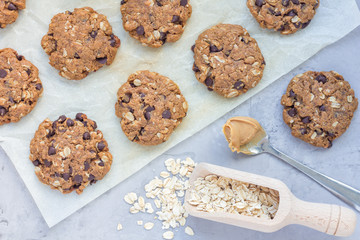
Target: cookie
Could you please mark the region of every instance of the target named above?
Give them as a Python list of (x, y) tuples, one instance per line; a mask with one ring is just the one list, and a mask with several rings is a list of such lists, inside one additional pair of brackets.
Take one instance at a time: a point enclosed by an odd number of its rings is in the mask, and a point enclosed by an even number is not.
[(247, 5), (250, 11), (253, 16), (259, 23), (262, 28), (274, 29), (282, 34), (286, 35), (295, 33), (300, 29), (306, 28), (310, 23), (316, 13), (316, 9), (318, 8), (320, 0), (247, 0)]
[(141, 42), (144, 46), (148, 46), (156, 48), (161, 47), (166, 42), (175, 42), (180, 39), (181, 35), (183, 34), (186, 22), (190, 17), (192, 12), (192, 8), (188, 0), (121, 0), (121, 9), (123, 25), (124, 29), (129, 32), (130, 36)]
[(192, 48), (194, 55), (194, 60), (193, 70), (198, 81), (204, 84), (210, 91), (214, 91), (227, 98), (236, 97), (246, 92), (257, 85), (262, 78), (265, 65), (264, 58), (256, 41), (249, 34), (246, 29), (239, 25), (227, 24), (218, 24), (200, 34), (195, 44)]
[(12, 49), (7, 48), (0, 50), (0, 125), (11, 122), (18, 122), (23, 117), (30, 113), (36, 105), (39, 98), (42, 95), (43, 89), (42, 83), (39, 78), (39, 70), (29, 61)]
[(26, 8), (26, 0), (0, 0), (0, 28), (5, 28), (7, 25), (12, 23), (15, 22), (18, 17), (18, 11)]
[(178, 86), (173, 81), (166, 77), (154, 72), (144, 71), (139, 71), (129, 76), (128, 81), (121, 86), (117, 94), (118, 99), (115, 105), (115, 110), (116, 114), (121, 120), (121, 126), (123, 131), (129, 140), (144, 145), (156, 145), (165, 142), (170, 136), (176, 127), (180, 124), (187, 113), (188, 105)]
[(104, 15), (98, 13), (89, 7), (75, 9), (73, 12), (68, 11), (58, 14), (53, 17), (49, 26), (48, 34), (43, 37), (41, 43), (42, 47), (49, 56), (50, 64), (55, 68), (60, 71), (60, 75), (70, 80), (80, 80), (86, 77), (90, 72), (94, 72), (101, 68), (105, 65), (109, 65), (113, 62), (120, 44), (119, 38), (112, 33), (112, 28), (107, 19)]
[(281, 103), (284, 107), (283, 114), (283, 118), (285, 122), (292, 130), (292, 135), (315, 146), (319, 147), (328, 148), (332, 146), (332, 141), (340, 136), (346, 131), (350, 124), (355, 111), (358, 105), (358, 101), (355, 97), (354, 92), (349, 83), (340, 75), (334, 71), (326, 72), (317, 72), (309, 71), (302, 74), (295, 76), (289, 83), (286, 94), (282, 96)]
[(82, 113), (78, 113), (75, 120), (62, 115), (55, 122), (47, 119), (40, 124), (30, 145), (30, 159), (35, 167), (35, 172), (40, 181), (45, 184), (64, 193), (69, 193), (75, 190), (77, 194), (81, 194), (88, 185), (102, 179), (109, 172), (112, 162), (112, 156), (109, 151), (107, 143), (100, 130), (96, 130), (97, 126), (95, 121), (88, 119), (86, 115)]

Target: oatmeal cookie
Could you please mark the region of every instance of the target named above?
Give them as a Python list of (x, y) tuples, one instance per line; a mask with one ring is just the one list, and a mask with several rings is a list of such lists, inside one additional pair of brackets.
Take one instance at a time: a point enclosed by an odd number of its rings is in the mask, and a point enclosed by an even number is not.
[(0, 0), (0, 28), (4, 28), (9, 24), (15, 22), (18, 17), (19, 11), (25, 9), (26, 5), (26, 0)]
[(355, 111), (358, 105), (358, 101), (349, 83), (339, 74), (333, 71), (327, 72), (317, 72), (309, 71), (302, 74), (295, 76), (291, 81), (288, 86), (286, 94), (281, 98), (281, 103), (284, 107), (283, 114), (283, 118), (285, 122), (292, 130), (292, 135), (315, 146), (320, 147), (328, 148), (332, 146), (332, 141), (340, 136), (346, 131), (350, 124)]
[(265, 65), (264, 58), (257, 43), (242, 26), (230, 24), (218, 24), (203, 32), (198, 38), (192, 49), (194, 53), (194, 60), (193, 70), (198, 81), (204, 84), (210, 91), (214, 91), (227, 98), (236, 97), (246, 92), (257, 85), (262, 78)]
[(192, 12), (192, 8), (188, 0), (121, 0), (121, 10), (124, 29), (129, 32), (130, 36), (140, 41), (143, 45), (157, 48), (162, 46), (166, 42), (174, 42), (180, 39), (185, 27), (187, 21), (190, 17)]
[(45, 184), (64, 193), (69, 193), (75, 190), (77, 194), (81, 194), (88, 185), (102, 179), (109, 172), (112, 162), (112, 156), (109, 151), (107, 143), (100, 130), (96, 130), (97, 126), (95, 121), (88, 119), (86, 115), (82, 113), (77, 113), (75, 120), (62, 115), (55, 122), (47, 119), (40, 124), (30, 145), (30, 159), (35, 167), (35, 172), (40, 181)]
[(254, 17), (259, 23), (262, 28), (274, 29), (282, 34), (286, 35), (291, 34), (296, 32), (300, 29), (306, 28), (310, 23), (316, 13), (316, 9), (318, 8), (320, 0), (248, 0), (247, 5), (251, 13)]
[(18, 122), (23, 117), (30, 113), (36, 105), (39, 98), (42, 95), (43, 89), (42, 83), (39, 78), (39, 71), (30, 61), (26, 60), (24, 56), (19, 55), (15, 50), (8, 48), (0, 50), (0, 125), (11, 122)]
[(89, 7), (75, 9), (73, 12), (68, 11), (58, 14), (52, 18), (49, 28), (48, 34), (43, 37), (41, 44), (46, 53), (49, 55), (50, 64), (59, 71), (61, 76), (71, 80), (80, 80), (86, 77), (90, 72), (94, 72), (101, 68), (105, 65), (109, 65), (113, 62), (120, 44), (120, 39), (112, 33), (112, 28), (107, 19), (104, 15), (98, 13)]
[(129, 76), (128, 81), (120, 87), (117, 94), (118, 100), (115, 106), (116, 115), (121, 119), (121, 126), (123, 131), (129, 140), (144, 145), (156, 145), (166, 141), (170, 136), (176, 127), (181, 123), (187, 112), (188, 105), (185, 99), (177, 85), (173, 81), (166, 77), (154, 72), (144, 71), (139, 71)]

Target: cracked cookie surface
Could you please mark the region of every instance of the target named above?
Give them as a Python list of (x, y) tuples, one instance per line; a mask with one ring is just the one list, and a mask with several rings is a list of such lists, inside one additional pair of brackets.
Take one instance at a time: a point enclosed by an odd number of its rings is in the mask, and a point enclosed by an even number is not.
[(183, 34), (186, 22), (190, 17), (192, 12), (192, 8), (188, 0), (121, 0), (121, 10), (124, 29), (129, 32), (130, 36), (140, 41), (143, 45), (157, 48), (162, 46), (166, 42), (174, 42), (180, 39), (181, 35)]
[(39, 97), (42, 95), (43, 89), (42, 84), (39, 78), (39, 70), (29, 61), (12, 49), (7, 48), (0, 50), (0, 125), (12, 122), (18, 122), (23, 117), (32, 111), (36, 105)]
[(0, 28), (5, 28), (7, 25), (12, 23), (15, 22), (18, 17), (18, 11), (26, 8), (26, 0), (0, 0)]
[(306, 28), (310, 23), (316, 13), (316, 9), (318, 8), (320, 0), (247, 0), (247, 5), (251, 13), (258, 22), (262, 28), (274, 29), (282, 34), (286, 35), (291, 34), (296, 32), (300, 29)]
[(75, 119), (68, 118), (62, 114), (55, 122), (47, 119), (40, 124), (30, 145), (30, 159), (35, 167), (35, 172), (40, 181), (45, 184), (64, 193), (69, 193), (75, 190), (79, 195), (90, 184), (102, 179), (109, 172), (112, 162), (112, 156), (109, 151), (107, 143), (100, 130), (96, 130), (97, 126), (95, 121), (88, 119), (86, 115), (82, 113), (78, 113)]
[(332, 141), (340, 136), (346, 131), (350, 124), (355, 111), (358, 105), (358, 101), (355, 97), (354, 91), (348, 82), (340, 75), (334, 71), (326, 72), (317, 72), (309, 71), (295, 76), (289, 83), (286, 94), (282, 96), (281, 103), (284, 107), (283, 114), (283, 118), (285, 122), (292, 130), (292, 135), (315, 146), (320, 147), (328, 148), (332, 146)]
[(73, 12), (68, 11), (58, 14), (53, 17), (49, 26), (48, 34), (43, 37), (41, 43), (42, 47), (49, 56), (49, 60), (51, 65), (58, 70), (61, 76), (71, 80), (80, 80), (84, 78), (91, 72), (95, 72), (105, 65), (109, 65), (113, 62), (120, 44), (120, 39), (112, 33), (112, 28), (107, 19), (104, 15), (98, 13), (89, 7), (75, 9)]
[(176, 127), (181, 123), (187, 112), (188, 105), (178, 86), (173, 81), (166, 77), (154, 72), (144, 71), (139, 71), (129, 76), (128, 81), (121, 86), (117, 94), (118, 100), (115, 106), (116, 115), (121, 119), (121, 126), (123, 131), (129, 140), (144, 145), (156, 145), (165, 142), (170, 136)]
[(264, 58), (257, 43), (242, 26), (230, 24), (218, 24), (200, 34), (195, 44), (192, 48), (194, 52), (194, 61), (193, 70), (198, 81), (204, 84), (210, 91), (214, 91), (223, 96), (229, 98), (238, 96), (246, 92), (258, 84), (262, 77), (265, 66)]

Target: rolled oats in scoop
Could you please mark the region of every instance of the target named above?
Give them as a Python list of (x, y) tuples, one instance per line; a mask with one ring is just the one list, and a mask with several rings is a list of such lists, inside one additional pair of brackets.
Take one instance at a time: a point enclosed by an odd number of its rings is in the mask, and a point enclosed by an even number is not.
[(229, 24), (219, 24), (201, 33), (192, 49), (194, 52), (194, 61), (193, 70), (198, 81), (202, 83), (207, 87), (209, 91), (213, 91), (227, 98), (236, 97), (246, 92), (257, 85), (262, 78), (265, 65), (265, 60), (255, 39), (250, 36), (246, 29), (239, 25)]
[(48, 32), (42, 39), (41, 44), (46, 53), (49, 55), (50, 64), (55, 68), (60, 71), (59, 74), (63, 77), (70, 80), (80, 80), (84, 78), (91, 72), (95, 72), (104, 66), (112, 64), (115, 58), (117, 51), (120, 46), (120, 39), (112, 33), (112, 28), (107, 19), (104, 15), (98, 13), (90, 7), (76, 8), (73, 12), (68, 11), (55, 15), (51, 21)]
[(90, 184), (102, 179), (109, 172), (112, 162), (112, 156), (109, 150), (108, 145), (101, 131), (97, 130), (97, 125), (95, 121), (88, 119), (86, 115), (82, 113), (78, 113), (75, 119), (69, 118), (63, 115), (55, 121), (47, 119), (40, 124), (30, 145), (30, 159), (35, 167), (35, 172), (40, 181), (45, 184), (64, 193), (69, 193), (75, 190), (79, 195)]

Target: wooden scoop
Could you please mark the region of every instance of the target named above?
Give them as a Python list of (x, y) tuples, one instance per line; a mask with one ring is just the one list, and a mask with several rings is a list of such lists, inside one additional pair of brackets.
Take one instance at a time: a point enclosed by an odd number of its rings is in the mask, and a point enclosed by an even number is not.
[[(205, 163), (200, 163), (195, 168), (189, 180), (191, 187), (186, 191), (185, 200), (185, 207), (189, 214), (193, 216), (246, 228), (263, 232), (274, 232), (290, 224), (300, 224), (331, 235), (340, 236), (349, 236), (354, 232), (356, 225), (356, 214), (351, 210), (342, 206), (307, 202), (297, 199), (283, 182), (279, 180), (249, 173), (226, 168)], [(271, 220), (231, 213), (212, 212), (212, 213), (200, 211), (188, 203), (196, 178), (208, 176), (206, 175), (216, 175), (269, 188), (279, 192), (279, 207), (275, 217)]]

